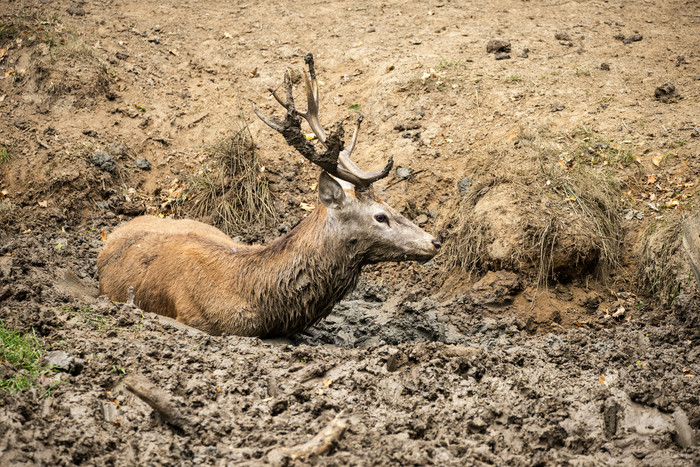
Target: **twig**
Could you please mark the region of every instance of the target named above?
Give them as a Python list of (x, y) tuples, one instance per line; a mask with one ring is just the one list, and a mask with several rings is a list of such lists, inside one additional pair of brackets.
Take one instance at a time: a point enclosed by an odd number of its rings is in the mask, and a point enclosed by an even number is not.
[(166, 422), (187, 432), (191, 431), (193, 427), (192, 421), (180, 412), (170, 394), (163, 390), (157, 387), (142, 375), (131, 374), (124, 377), (122, 381), (126, 388), (150, 406), (163, 417)]
[(622, 121), (622, 125), (629, 131), (627, 132), (631, 132), (631, 131), (623, 119)]
[(476, 99), (476, 103), (478, 115), (479, 120), (481, 120), (481, 116), (480, 109), (478, 93), (478, 86), (476, 89), (475, 95)]
[(413, 177), (418, 174), (419, 174), (425, 171), (425, 169), (420, 169), (410, 174), (410, 176), (405, 178), (401, 178), (391, 183), (387, 184), (387, 188), (390, 188), (396, 185)]
[(346, 429), (348, 420), (346, 410), (343, 410), (322, 430), (308, 442), (291, 447), (279, 448), (272, 450), (268, 455), (268, 459), (271, 463), (278, 464), (282, 464), (286, 460), (304, 460), (313, 455), (322, 455), (328, 452), (341, 437)]

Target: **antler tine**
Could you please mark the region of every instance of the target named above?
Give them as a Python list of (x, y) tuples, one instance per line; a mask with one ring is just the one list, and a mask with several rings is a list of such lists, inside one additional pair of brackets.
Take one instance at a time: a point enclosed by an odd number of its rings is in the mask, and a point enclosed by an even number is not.
[(369, 188), (370, 185), (376, 181), (386, 177), (390, 172), (393, 166), (393, 159), (391, 156), (386, 166), (381, 170), (374, 172), (366, 172), (359, 168), (350, 158), (350, 156), (355, 146), (360, 127), (364, 117), (360, 114), (351, 140), (349, 145), (340, 152), (338, 160), (339, 162), (338, 166), (339, 172), (350, 174), (361, 182), (355, 184), (357, 188), (361, 190)]
[(327, 137), (318, 117), (319, 107), (319, 95), (318, 84), (316, 79), (315, 68), (313, 59), (313, 55), (309, 53), (305, 57), (305, 62), (309, 68), (309, 72), (304, 72), (304, 76), (307, 98), (307, 111), (303, 112), (297, 111), (297, 113), (307, 121), (310, 127), (321, 143), (326, 147)]

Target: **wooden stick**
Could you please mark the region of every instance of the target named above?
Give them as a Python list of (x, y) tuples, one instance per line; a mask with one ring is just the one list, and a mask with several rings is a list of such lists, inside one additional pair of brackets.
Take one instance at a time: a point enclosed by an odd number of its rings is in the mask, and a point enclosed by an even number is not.
[(328, 452), (341, 437), (346, 429), (348, 420), (344, 409), (322, 430), (310, 440), (304, 443), (290, 447), (277, 448), (271, 451), (268, 455), (268, 459), (271, 463), (278, 464), (283, 464), (285, 460), (304, 460), (313, 455), (322, 455)]
[(150, 406), (163, 417), (166, 422), (187, 432), (191, 431), (193, 425), (192, 421), (180, 412), (170, 394), (163, 390), (157, 387), (142, 375), (135, 374), (131, 374), (124, 377), (122, 381), (126, 388)]

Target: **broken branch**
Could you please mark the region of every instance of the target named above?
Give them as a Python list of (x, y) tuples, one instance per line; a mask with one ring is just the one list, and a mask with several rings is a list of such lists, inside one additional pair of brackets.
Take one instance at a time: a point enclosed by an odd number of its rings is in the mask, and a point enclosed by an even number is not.
[(157, 387), (142, 375), (131, 374), (124, 377), (122, 381), (127, 389), (146, 403), (159, 414), (161, 415), (166, 422), (187, 432), (191, 431), (193, 424), (177, 407), (175, 402), (170, 394), (163, 390)]
[(345, 410), (343, 410), (322, 430), (310, 440), (305, 443), (290, 447), (278, 448), (271, 451), (268, 455), (268, 460), (273, 463), (283, 463), (285, 459), (293, 460), (304, 460), (313, 455), (322, 455), (328, 452), (342, 436), (347, 427), (348, 418)]

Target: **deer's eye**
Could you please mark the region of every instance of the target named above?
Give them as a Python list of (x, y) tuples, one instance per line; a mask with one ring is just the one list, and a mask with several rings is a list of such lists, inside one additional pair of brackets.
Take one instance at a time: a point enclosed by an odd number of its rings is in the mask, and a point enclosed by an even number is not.
[(380, 214), (376, 214), (374, 217), (376, 221), (380, 223), (384, 223), (388, 225), (389, 223), (388, 217), (385, 214), (381, 213)]

